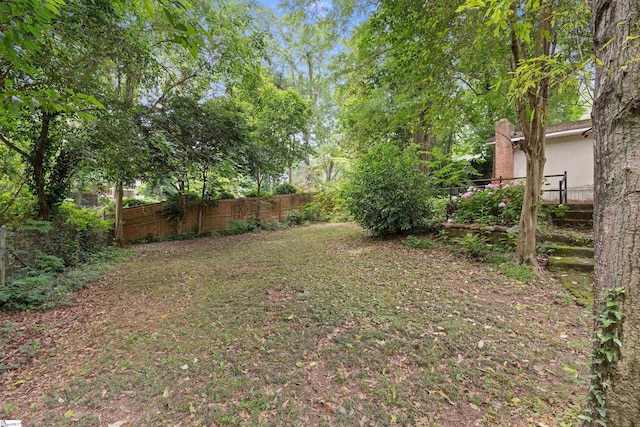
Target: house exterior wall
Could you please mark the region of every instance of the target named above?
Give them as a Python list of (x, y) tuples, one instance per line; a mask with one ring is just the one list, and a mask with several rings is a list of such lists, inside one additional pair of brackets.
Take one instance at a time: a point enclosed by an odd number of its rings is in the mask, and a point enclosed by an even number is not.
[[(569, 201), (584, 201), (593, 200), (594, 168), (593, 141), (592, 133), (586, 138), (579, 134), (570, 136), (547, 139), (545, 148), (546, 156), (544, 175), (561, 174), (567, 171), (567, 177), (569, 193)], [(515, 150), (514, 159), (514, 177), (526, 176), (526, 161), (524, 153), (519, 150)], [(544, 199), (557, 199), (557, 193), (544, 193)], [(554, 178), (550, 183), (550, 188), (557, 188), (560, 178)]]

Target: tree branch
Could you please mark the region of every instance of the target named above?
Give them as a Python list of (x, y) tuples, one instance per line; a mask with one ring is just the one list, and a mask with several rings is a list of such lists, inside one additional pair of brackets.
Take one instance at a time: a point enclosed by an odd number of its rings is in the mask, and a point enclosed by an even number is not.
[(198, 76), (200, 69), (197, 70), (183, 77), (174, 83), (169, 86), (163, 93), (154, 103), (151, 107), (151, 109), (155, 109), (166, 97), (173, 89), (181, 85), (189, 80)]
[(17, 199), (25, 184), (25, 183), (24, 179), (22, 181), (14, 196), (11, 198), (9, 202), (0, 213), (0, 215), (4, 215), (11, 207)]
[(9, 141), (4, 135), (0, 134), (0, 141), (1, 141), (9, 148), (13, 150), (22, 156), (26, 159), (28, 159), (29, 155), (28, 153)]

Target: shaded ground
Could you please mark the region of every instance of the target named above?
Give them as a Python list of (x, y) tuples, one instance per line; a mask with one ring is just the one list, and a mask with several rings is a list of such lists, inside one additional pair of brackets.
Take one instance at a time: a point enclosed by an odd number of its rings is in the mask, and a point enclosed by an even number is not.
[(570, 425), (579, 412), (586, 390), (589, 312), (576, 306), (554, 278), (521, 285), (489, 266), (470, 262), (446, 247), (437, 247), (429, 252), (405, 248), (399, 240), (381, 241), (369, 239), (353, 224), (337, 224), (227, 237), (136, 246), (133, 258), (120, 262), (77, 298), (75, 305), (45, 312), (0, 313), (0, 324), (15, 323), (4, 335), (5, 346), (37, 342), (33, 358), (24, 357), (17, 369), (0, 371), (0, 418), (24, 419), (26, 425), (263, 425), (417, 425), (421, 426)]

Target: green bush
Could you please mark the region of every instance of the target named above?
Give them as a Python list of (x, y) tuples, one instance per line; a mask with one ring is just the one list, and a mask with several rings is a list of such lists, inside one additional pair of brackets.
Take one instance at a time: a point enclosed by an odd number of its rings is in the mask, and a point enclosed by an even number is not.
[(294, 211), (290, 211), (285, 217), (284, 224), (288, 226), (298, 225), (302, 225), (310, 222), (314, 222), (323, 221), (324, 219), (322, 215), (322, 208), (320, 204), (316, 202), (311, 202), (301, 207)]
[(299, 225), (303, 224), (305, 220), (304, 217), (303, 213), (299, 210), (295, 210), (290, 212), (286, 214), (284, 221), (285, 224), (289, 226), (298, 225)]
[(63, 271), (65, 267), (64, 262), (61, 258), (35, 250), (36, 256), (36, 265), (32, 268), (26, 268), (21, 275), (8, 281), (7, 285), (0, 289), (0, 305), (10, 309), (15, 308), (19, 309), (40, 308), (45, 308), (50, 307), (55, 299), (67, 291), (57, 274)]
[[(246, 198), (254, 197), (258, 197), (258, 194), (257, 189), (254, 189), (247, 192), (242, 196)], [(262, 190), (260, 192), (260, 197), (270, 197), (272, 194), (269, 192)]]
[(231, 192), (227, 190), (220, 190), (215, 193), (215, 194), (213, 198), (215, 200), (236, 199), (235, 195)]
[(112, 226), (111, 222), (102, 220), (96, 211), (89, 209), (79, 209), (72, 203), (65, 202), (60, 205), (57, 214), (54, 218), (51, 238), (57, 243), (54, 250), (46, 252), (59, 256), (64, 259), (66, 265), (69, 266), (90, 261), (92, 257), (106, 248), (111, 242), (110, 233)]
[(255, 217), (251, 216), (245, 220), (233, 219), (228, 222), (226, 226), (225, 234), (240, 234), (256, 230), (256, 222)]
[(155, 201), (147, 200), (148, 199), (127, 198), (123, 198), (123, 208), (129, 208), (134, 207), (143, 206), (156, 203)]
[(284, 183), (279, 185), (274, 188), (273, 193), (275, 195), (279, 195), (294, 194), (298, 192), (298, 189), (292, 184), (286, 183)]
[(314, 222), (319, 222), (325, 220), (323, 213), (323, 207), (321, 203), (317, 202), (310, 202), (299, 208), (302, 213), (304, 220)]
[[(21, 260), (20, 264), (35, 268), (38, 261), (38, 254), (54, 255), (63, 260), (65, 267), (74, 266), (91, 260), (105, 249), (111, 242), (110, 232), (112, 227), (111, 222), (102, 220), (96, 210), (88, 209), (79, 209), (71, 202), (64, 202), (57, 207), (56, 212), (51, 221), (34, 221), (30, 220), (15, 229), (10, 236), (9, 241), (15, 256)], [(17, 273), (15, 267), (11, 273)]]
[(83, 265), (74, 270), (64, 269), (64, 262), (61, 258), (51, 255), (36, 250), (36, 264), (23, 269), (20, 274), (9, 279), (6, 286), (0, 288), (0, 307), (11, 309), (46, 309), (61, 303), (67, 303), (74, 292), (88, 286), (101, 272), (106, 264), (102, 262), (127, 256), (131, 253), (111, 247), (102, 252), (101, 262)]
[[(175, 229), (176, 233), (178, 233), (179, 226), (183, 219), (186, 213), (181, 202), (180, 193), (173, 193), (168, 195), (163, 209), (157, 212), (158, 214), (163, 216), (168, 219)], [(200, 196), (194, 192), (186, 192), (183, 196), (187, 205), (194, 202), (200, 201)]]
[(53, 301), (65, 291), (60, 282), (53, 274), (35, 271), (30, 271), (23, 276), (9, 281), (5, 287), (0, 288), (0, 306), (10, 309), (20, 309), (47, 308), (53, 305)]
[(458, 223), (511, 226), (516, 224), (519, 220), (524, 194), (524, 186), (517, 181), (511, 184), (507, 184), (501, 187), (497, 184), (489, 184), (483, 188), (469, 187), (467, 191), (458, 198), (453, 216), (454, 222)]
[(467, 254), (473, 258), (482, 260), (486, 258), (489, 254), (492, 248), (491, 244), (489, 244), (488, 239), (484, 236), (471, 233), (467, 233), (464, 238), (456, 238), (452, 239), (452, 241), (463, 248)]
[(275, 218), (268, 218), (267, 220), (262, 222), (261, 227), (262, 229), (271, 231), (279, 229), (285, 226), (281, 223)]
[(346, 207), (356, 221), (364, 228), (381, 235), (392, 234), (424, 227), (430, 215), (427, 181), (424, 175), (418, 168), (420, 163), (413, 146), (402, 149), (391, 143), (379, 143), (368, 153), (360, 158), (349, 175), (345, 187)]
[(342, 188), (335, 184), (324, 191), (314, 194), (313, 201), (312, 203), (318, 206), (320, 211), (320, 217), (318, 220), (333, 222), (345, 222), (350, 220), (349, 214), (345, 206), (345, 194)]
[(428, 203), (430, 212), (430, 216), (427, 222), (427, 228), (433, 228), (443, 223), (447, 218), (447, 210), (449, 206), (450, 202), (448, 197), (437, 197), (428, 197)]

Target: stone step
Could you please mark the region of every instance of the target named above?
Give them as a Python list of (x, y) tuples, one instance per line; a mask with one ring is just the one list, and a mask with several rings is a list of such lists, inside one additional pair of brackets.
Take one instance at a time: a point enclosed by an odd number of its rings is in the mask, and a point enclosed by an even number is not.
[(576, 219), (561, 217), (563, 218), (555, 218), (553, 221), (555, 225), (562, 225), (583, 228), (593, 228), (593, 219)]
[(593, 306), (593, 279), (591, 274), (582, 272), (572, 271), (558, 273), (558, 277), (563, 287), (570, 292), (577, 304), (584, 307)]
[(574, 219), (589, 220), (593, 220), (593, 211), (569, 210), (562, 216), (557, 217), (556, 219), (562, 220), (563, 219)]
[(567, 271), (569, 270), (587, 272), (592, 272), (594, 268), (594, 259), (577, 257), (571, 257), (549, 256), (549, 269), (556, 272), (561, 271)]
[(590, 242), (582, 242), (576, 241), (576, 237), (573, 237), (569, 235), (563, 234), (544, 234), (538, 237), (538, 242), (548, 242), (566, 246), (572, 246), (579, 245), (582, 247), (588, 246), (591, 247)]
[(582, 211), (593, 212), (593, 204), (568, 204), (568, 211)]
[(553, 250), (553, 256), (560, 257), (566, 256), (573, 257), (589, 258), (594, 259), (594, 249), (589, 247), (584, 247), (562, 246), (556, 246)]

